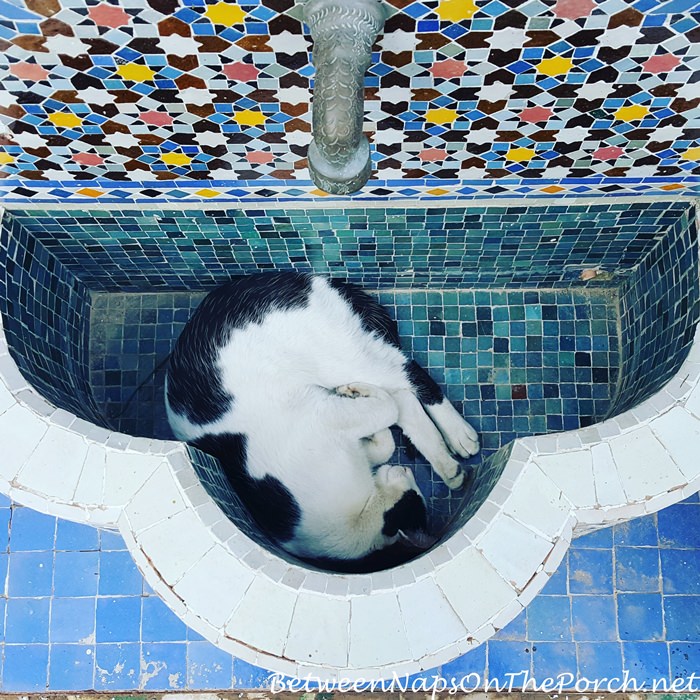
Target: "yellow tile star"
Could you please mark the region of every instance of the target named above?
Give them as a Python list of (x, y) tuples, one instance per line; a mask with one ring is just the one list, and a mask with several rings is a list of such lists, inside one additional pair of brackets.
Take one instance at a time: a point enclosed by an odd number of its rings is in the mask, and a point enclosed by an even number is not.
[(469, 19), (477, 12), (478, 8), (473, 0), (441, 0), (436, 11), (441, 20), (457, 22), (465, 19)]
[(243, 23), (247, 13), (238, 6), (238, 5), (226, 2), (218, 2), (217, 4), (208, 6), (205, 15), (209, 18), (212, 23), (227, 26), (231, 26)]
[(7, 153), (0, 153), (0, 165), (4, 165), (9, 164), (14, 162), (15, 158), (11, 155)]
[(138, 82), (152, 81), (156, 73), (156, 72), (147, 66), (134, 63), (128, 63), (117, 67), (116, 71), (119, 76), (127, 80)]
[(161, 160), (165, 163), (169, 165), (179, 166), (184, 165), (189, 165), (192, 159), (188, 156), (182, 153), (172, 152), (174, 153), (166, 153), (161, 156)]
[(630, 106), (622, 107), (617, 110), (614, 115), (616, 120), (628, 122), (642, 119), (649, 114), (649, 110), (647, 107), (640, 105), (632, 105)]
[(195, 194), (202, 197), (211, 198), (221, 195), (221, 192), (206, 188), (208, 189), (203, 189), (195, 192)]
[(536, 153), (534, 149), (530, 148), (521, 147), (517, 148), (512, 148), (507, 152), (506, 157), (509, 160), (516, 162), (521, 162), (528, 161), (534, 157)]
[(82, 125), (82, 119), (75, 114), (62, 112), (57, 112), (48, 116), (48, 120), (52, 122), (55, 126), (66, 127), (74, 127)]
[(681, 156), (684, 160), (700, 160), (700, 147), (693, 147), (685, 151)]
[(567, 74), (573, 68), (573, 60), (570, 58), (566, 58), (559, 56), (547, 59), (544, 59), (536, 66), (536, 70), (541, 74), (549, 76), (555, 76)]
[(258, 126), (263, 124), (266, 120), (266, 116), (259, 111), (247, 110), (242, 110), (235, 113), (233, 119), (239, 124), (247, 126)]
[(437, 108), (426, 111), (425, 121), (435, 124), (441, 124), (452, 123), (457, 119), (458, 115), (457, 110), (445, 108)]

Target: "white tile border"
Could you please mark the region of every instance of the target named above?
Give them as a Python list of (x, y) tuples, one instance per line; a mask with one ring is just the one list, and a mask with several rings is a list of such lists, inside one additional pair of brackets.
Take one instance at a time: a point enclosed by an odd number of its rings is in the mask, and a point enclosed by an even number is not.
[(386, 678), (395, 673), (413, 673), (455, 657), (492, 636), (534, 598), (555, 571), (574, 535), (643, 515), (681, 500), (700, 488), (700, 365), (700, 326), (687, 359), (666, 387), (631, 411), (587, 429), (517, 440), (499, 483), (471, 521), (427, 556), (391, 571), (359, 576), (317, 573), (283, 561), (249, 539), (227, 520), (199, 482), (182, 443), (143, 439), (109, 432), (50, 405), (24, 380), (10, 356), (0, 320), (0, 438), (5, 448), (0, 468), (0, 490), (19, 503), (59, 517), (118, 529), (149, 584), (188, 625), (223, 649), (248, 662), (293, 676)]

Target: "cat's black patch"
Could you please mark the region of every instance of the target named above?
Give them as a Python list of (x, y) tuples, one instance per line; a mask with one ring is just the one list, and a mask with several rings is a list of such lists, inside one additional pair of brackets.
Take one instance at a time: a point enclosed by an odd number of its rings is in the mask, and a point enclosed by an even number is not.
[(408, 361), (404, 366), (404, 370), (408, 376), (410, 383), (414, 388), (420, 401), (425, 405), (435, 405), (441, 403), (444, 399), (444, 395), (439, 386), (421, 366), (416, 361)]
[(303, 559), (304, 562), (321, 570), (342, 573), (359, 574), (387, 570), (408, 562), (426, 551), (401, 542), (398, 542), (380, 550), (376, 550), (363, 557), (355, 559), (341, 559), (324, 557)]
[(289, 272), (280, 272), (237, 277), (209, 294), (198, 307), (184, 328), (171, 355), (167, 378), (167, 398), (173, 412), (185, 416), (192, 424), (201, 425), (213, 422), (220, 418), (231, 408), (234, 398), (224, 389), (216, 362), (220, 349), (228, 340), (233, 330), (242, 328), (251, 323), (260, 323), (270, 311), (304, 307), (308, 302), (312, 281), (312, 275)]
[(405, 492), (399, 501), (391, 508), (384, 513), (384, 523), (382, 534), (392, 538), (401, 530), (406, 532), (427, 530), (427, 512), (424, 500), (414, 489)]
[(251, 477), (246, 470), (246, 436), (241, 434), (223, 433), (219, 434), (207, 434), (191, 442), (192, 446), (217, 458), (227, 478), (258, 526), (277, 542), (283, 543), (292, 539), (301, 516), (301, 511), (296, 500), (280, 480), (269, 475), (261, 479)]
[(363, 329), (368, 332), (375, 332), (385, 341), (398, 348), (399, 344), (398, 328), (395, 322), (377, 300), (355, 285), (335, 279), (331, 279), (330, 284), (352, 308), (361, 320)]

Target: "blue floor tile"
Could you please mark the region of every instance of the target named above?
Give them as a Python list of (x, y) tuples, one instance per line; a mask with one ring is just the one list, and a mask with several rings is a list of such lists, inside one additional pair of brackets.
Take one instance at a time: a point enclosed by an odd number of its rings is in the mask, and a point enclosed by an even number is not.
[(13, 507), (10, 528), (11, 536), (10, 551), (53, 551), (55, 544), (56, 518), (40, 513), (29, 508), (19, 507)]
[(618, 626), (621, 640), (654, 641), (664, 639), (662, 595), (654, 593), (621, 593), (617, 595), (618, 609)]
[(49, 690), (54, 691), (90, 691), (94, 686), (94, 664), (95, 658), (93, 645), (71, 644), (52, 644), (50, 649), (49, 668)]
[(10, 508), (0, 507), (0, 552), (6, 552), (9, 550), (10, 542), (10, 524), (12, 512)]
[(233, 674), (234, 688), (239, 689), (266, 688), (270, 686), (270, 679), (271, 673), (270, 671), (248, 663), (240, 659), (235, 658), (233, 662)]
[(125, 542), (119, 533), (107, 530), (100, 530), (100, 549), (103, 551), (123, 551), (127, 550)]
[(49, 630), (50, 598), (16, 598), (8, 600), (7, 604), (5, 640), (9, 644), (27, 644), (44, 643), (49, 644)]
[(660, 549), (661, 566), (663, 577), (663, 592), (667, 594), (681, 594), (700, 595), (700, 550), (688, 549)]
[(623, 669), (622, 654), (622, 645), (618, 642), (582, 642), (577, 645), (578, 662), (581, 675), (591, 680), (617, 678), (621, 678)]
[(527, 640), (527, 628), (526, 624), (527, 620), (527, 613), (524, 609), (520, 614), (497, 633), (492, 639), (506, 641), (512, 641)]
[(572, 549), (611, 549), (613, 545), (613, 534), (611, 528), (604, 528), (574, 539), (571, 544)]
[[(453, 677), (459, 688), (460, 680), (465, 678), (471, 674), (477, 674), (482, 681), (485, 676), (486, 657), (487, 645), (482, 643), (482, 645), (442, 666), (442, 676), (450, 682)], [(472, 682), (469, 687), (471, 687), (475, 684)]]
[(142, 674), (141, 683), (143, 688), (147, 690), (179, 690), (185, 688), (187, 676), (187, 647), (185, 643), (164, 642), (160, 643), (142, 643)]
[(556, 678), (562, 675), (573, 677), (570, 682), (563, 685), (564, 688), (569, 687), (576, 681), (577, 671), (576, 645), (572, 642), (542, 642), (536, 644), (533, 654), (533, 674), (536, 679)]
[(140, 656), (140, 643), (131, 643), (129, 644), (97, 644), (95, 648), (95, 689), (112, 692), (122, 690), (130, 690), (139, 688), (140, 669), (141, 665)]
[(674, 642), (669, 645), (671, 672), (671, 678), (683, 678), (688, 679), (693, 674), (697, 675), (694, 684), (694, 690), (700, 689), (700, 642), (694, 641), (692, 642)]
[(670, 641), (689, 641), (700, 640), (700, 596), (665, 596), (664, 601), (664, 607), (666, 631), (666, 638)]
[(142, 597), (142, 641), (146, 642), (169, 641), (185, 641), (187, 637), (187, 627), (158, 597), (152, 596)]
[(98, 644), (111, 642), (115, 643), (136, 642), (140, 641), (140, 620), (141, 598), (135, 597), (111, 598), (98, 598), (96, 614), (96, 640)]
[(518, 673), (526, 670), (531, 672), (532, 645), (528, 642), (500, 641), (491, 640), (488, 644), (487, 654), (488, 658), (488, 675), (489, 681), (496, 679), (501, 683), (507, 683), (507, 674)]
[(96, 598), (84, 597), (86, 598), (55, 598), (52, 603), (50, 627), (50, 642), (55, 643), (85, 643), (95, 633)]
[(65, 520), (59, 519), (56, 532), (56, 551), (99, 551), (100, 545), (99, 530), (90, 526)]
[(541, 595), (568, 595), (568, 551), (561, 563), (544, 587), (541, 592)]
[(540, 595), (533, 600), (527, 608), (527, 620), (528, 638), (533, 641), (559, 641), (572, 639), (571, 620), (571, 602), (569, 596), (562, 596)]
[(632, 546), (645, 546), (658, 547), (657, 517), (655, 513), (654, 514), (634, 519), (613, 527), (615, 545)]
[(608, 594), (613, 592), (613, 563), (612, 550), (594, 549), (579, 549), (569, 551), (569, 589), (572, 594)]
[(55, 559), (55, 567), (54, 590), (56, 596), (65, 597), (96, 596), (98, 591), (99, 571), (99, 553), (90, 551), (80, 552), (56, 552)]
[(631, 679), (635, 680), (638, 685), (650, 685), (656, 678), (669, 678), (669, 658), (668, 645), (664, 642), (622, 642), (623, 649), (624, 669), (628, 671)]
[(613, 596), (596, 596), (578, 595), (572, 597), (572, 615), (574, 640), (579, 641), (616, 641), (618, 637), (616, 622), (615, 600)]
[(188, 688), (205, 689), (230, 689), (233, 685), (233, 659), (231, 655), (223, 651), (206, 641), (192, 642), (188, 644), (187, 659), (187, 684)]
[(658, 521), (659, 541), (661, 547), (690, 548), (700, 548), (700, 530), (697, 526), (700, 508), (700, 504), (691, 504), (683, 503), (666, 508), (658, 513)]
[(5, 655), (3, 669), (3, 682), (2, 687), (5, 692), (43, 692), (47, 689), (48, 673), (49, 645), (44, 644), (15, 645), (7, 644), (5, 648)]
[(102, 551), (100, 555), (100, 571), (98, 591), (99, 595), (140, 595), (143, 591), (143, 578), (128, 551)]
[(50, 596), (52, 592), (53, 566), (53, 552), (12, 552), (9, 556), (8, 587), (8, 595), (14, 597), (31, 597)]
[(616, 547), (616, 587), (618, 591), (643, 592), (658, 592), (660, 587), (659, 550), (655, 548), (643, 547)]

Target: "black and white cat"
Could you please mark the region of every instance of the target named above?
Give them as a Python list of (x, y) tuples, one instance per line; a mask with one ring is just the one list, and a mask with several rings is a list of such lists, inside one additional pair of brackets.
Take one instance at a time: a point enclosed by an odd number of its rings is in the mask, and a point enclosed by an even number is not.
[(407, 359), (400, 349), (396, 325), (377, 301), (353, 285), (308, 274), (281, 272), (238, 277), (208, 295), (188, 321), (171, 355), (166, 382), (166, 408), (169, 422), (176, 437), (218, 458), (232, 485), (259, 526), (286, 551), (300, 558), (330, 563), (357, 561), (404, 540), (425, 548), (432, 542), (426, 532), (426, 505), (409, 468), (385, 464), (396, 448), (389, 428), (396, 423), (451, 490), (461, 488), (465, 476), (455, 456), (467, 458), (479, 451), (477, 434), (445, 398), (438, 386), (418, 364)]

